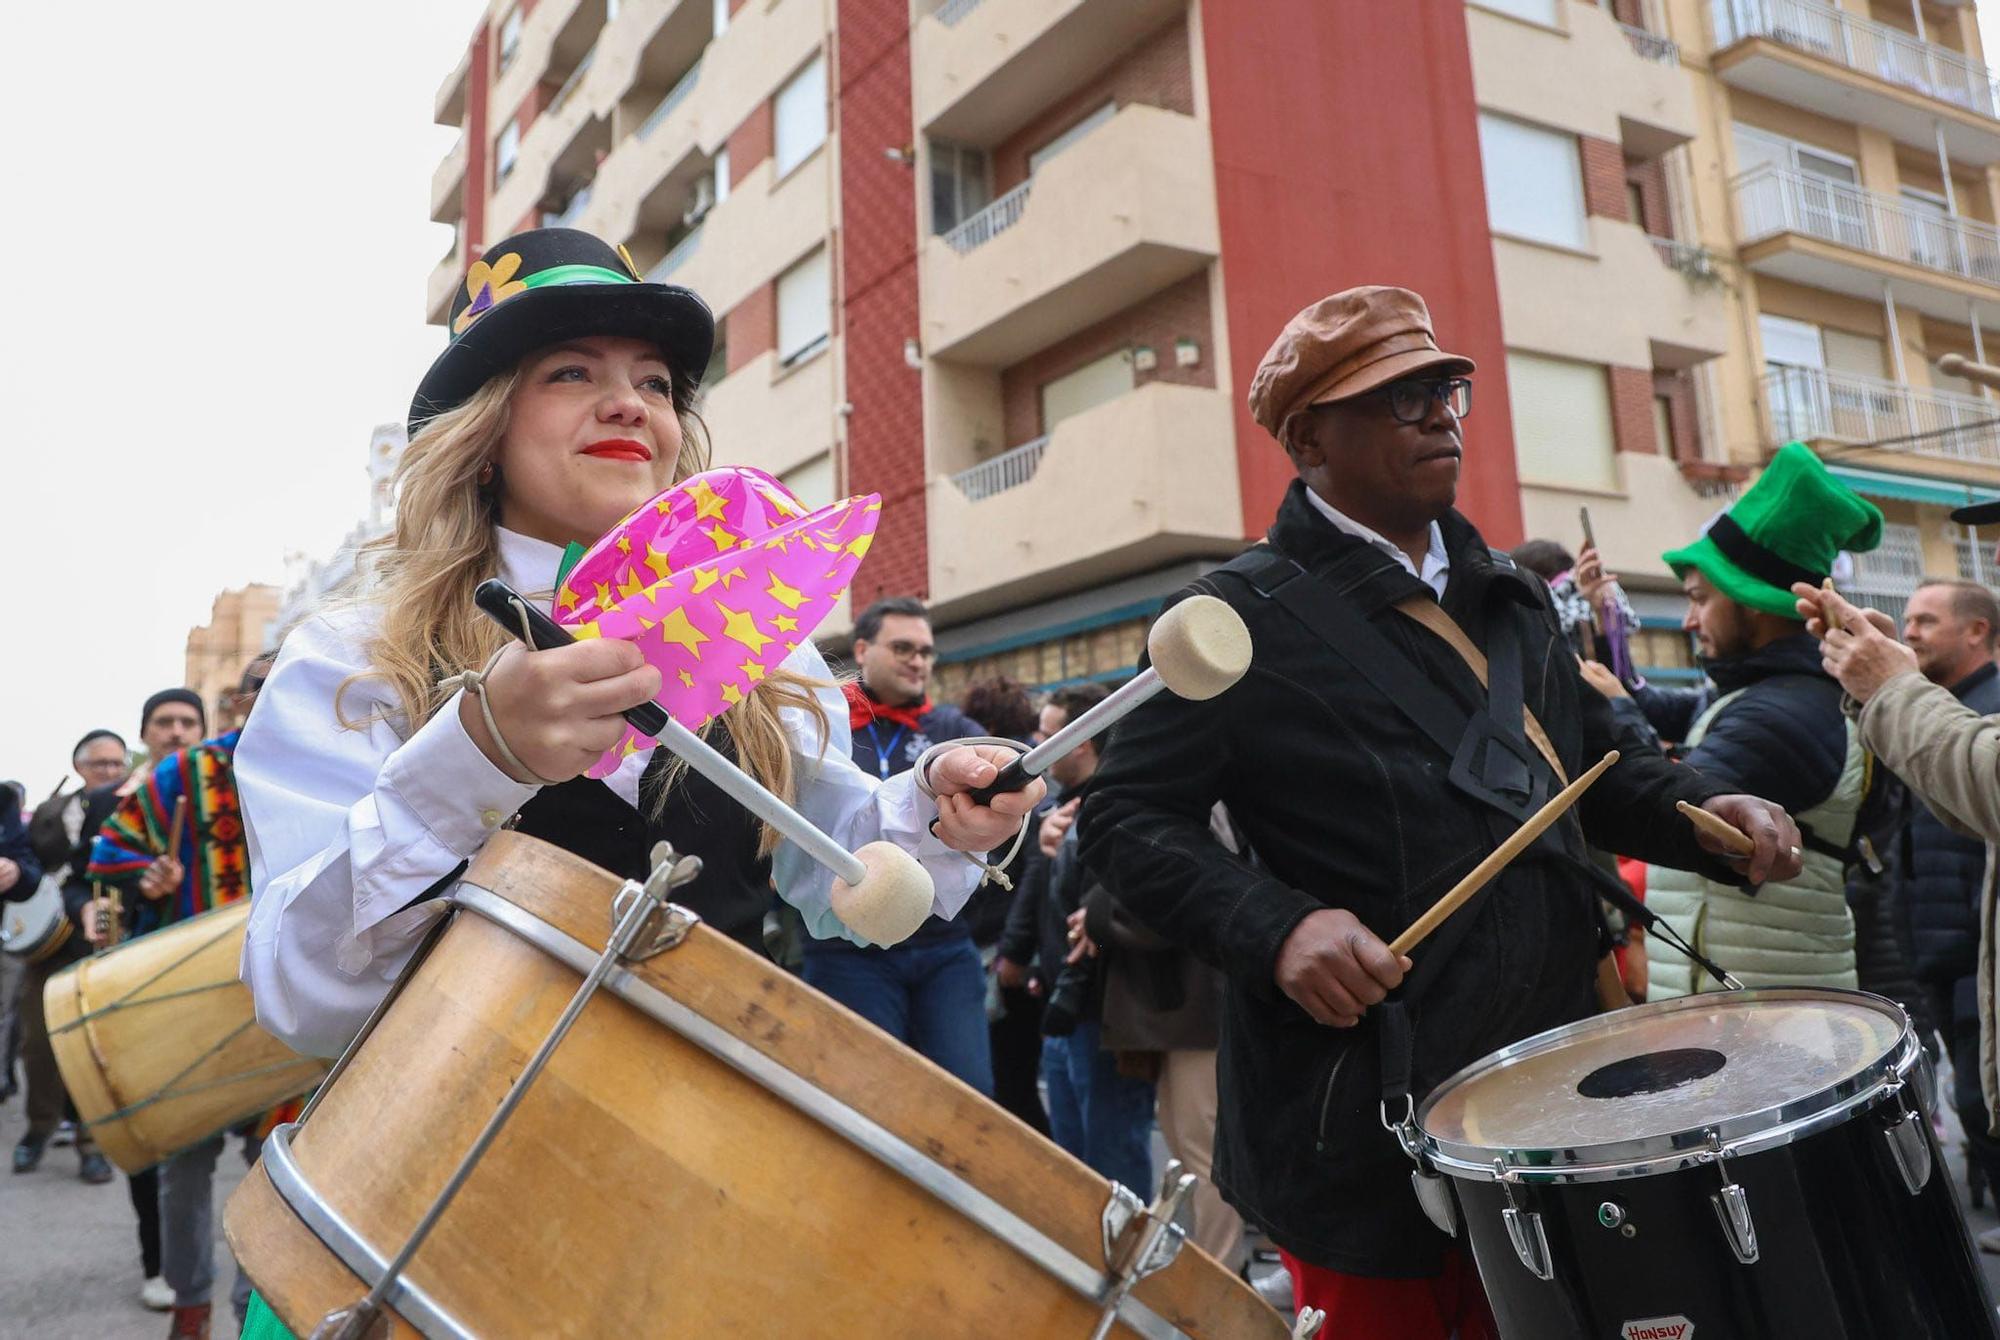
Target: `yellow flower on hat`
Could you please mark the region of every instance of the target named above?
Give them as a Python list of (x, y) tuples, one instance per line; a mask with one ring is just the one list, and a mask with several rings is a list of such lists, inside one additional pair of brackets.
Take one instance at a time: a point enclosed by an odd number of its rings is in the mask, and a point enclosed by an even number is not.
[(466, 292), (470, 302), (453, 323), (453, 335), (461, 334), (480, 316), (502, 301), (527, 290), (525, 281), (512, 280), (522, 263), (518, 253), (508, 252), (490, 264), (484, 259), (475, 262), (469, 267), (465, 281)]

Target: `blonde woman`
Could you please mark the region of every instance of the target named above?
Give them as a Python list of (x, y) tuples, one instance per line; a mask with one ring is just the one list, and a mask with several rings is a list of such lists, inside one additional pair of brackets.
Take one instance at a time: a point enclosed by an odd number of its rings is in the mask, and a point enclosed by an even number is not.
[[(254, 904), (242, 965), (262, 1026), (304, 1053), (338, 1055), (387, 991), (440, 906), (434, 898), (495, 830), (509, 822), (623, 875), (639, 877), (656, 838), (704, 857), (704, 875), (679, 896), (719, 929), (755, 946), (773, 880), (816, 935), (852, 937), (828, 909), (829, 877), (663, 750), (640, 751), (600, 783), (580, 775), (623, 735), (621, 712), (656, 695), (660, 676), (629, 643), (599, 639), (545, 652), (515, 646), (472, 605), (475, 585), (494, 574), (547, 606), (564, 544), (591, 542), (650, 496), (708, 465), (694, 398), (713, 340), (712, 317), (692, 292), (639, 281), (619, 252), (580, 231), (545, 228), (507, 238), (474, 265), (452, 311), (451, 342), (424, 379), (414, 402), (394, 532), (367, 554), (358, 595), (303, 622), (289, 635), (236, 754), (252, 862)], [(991, 780), (1010, 751), (968, 746), (938, 757), (930, 772), (935, 802), (902, 777), (883, 783), (852, 766), (844, 702), (809, 641), (711, 730), (710, 741), (850, 849), (879, 838), (901, 844), (929, 868), (944, 903), (957, 907), (980, 873), (961, 853), (989, 850), (1014, 833), (1042, 787), (977, 805), (963, 792)], [(484, 688), (498, 739), (476, 700), (444, 683), (505, 647)]]

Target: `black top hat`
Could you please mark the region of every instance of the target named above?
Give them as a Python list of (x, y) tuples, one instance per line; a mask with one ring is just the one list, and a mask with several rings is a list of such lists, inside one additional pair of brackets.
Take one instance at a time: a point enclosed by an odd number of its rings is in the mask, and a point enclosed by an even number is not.
[(413, 437), (427, 420), (464, 402), (493, 377), (510, 369), (536, 350), (565, 341), (598, 336), (622, 336), (655, 342), (669, 363), (678, 397), (698, 385), (712, 351), (715, 319), (702, 299), (686, 288), (642, 281), (623, 253), (590, 234), (575, 229), (549, 228), (524, 231), (491, 246), (470, 268), (448, 314), (449, 343), (423, 377), (411, 406), (407, 428)]
[(1966, 505), (1953, 510), (1950, 514), (1950, 519), (1954, 522), (1967, 525), (1979, 525), (2000, 520), (2000, 500)]

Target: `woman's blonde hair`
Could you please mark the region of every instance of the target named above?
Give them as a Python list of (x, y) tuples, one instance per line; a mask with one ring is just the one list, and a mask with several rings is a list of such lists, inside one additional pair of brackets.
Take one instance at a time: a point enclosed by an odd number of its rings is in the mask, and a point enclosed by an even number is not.
[[(482, 470), (496, 463), (520, 369), (493, 378), (462, 404), (429, 420), (410, 441), (394, 477), (397, 499), (394, 529), (362, 549), (363, 578), (346, 599), (380, 608), (380, 623), (366, 649), (370, 668), (347, 679), (335, 696), (335, 715), (347, 729), (363, 726), (340, 711), (340, 695), (358, 679), (386, 679), (412, 734), (452, 697), (440, 681), (483, 665), (509, 637), (473, 605), (473, 592), (480, 582), (499, 574), (499, 486), (480, 484)], [(725, 722), (740, 766), (788, 804), (795, 798), (796, 778), (791, 751), (779, 714), (784, 707), (804, 708), (826, 741), (827, 719), (814, 694), (816, 680), (778, 669), (756, 685)], [(707, 428), (693, 407), (694, 385), (676, 372), (672, 382), (683, 444), (673, 472), (677, 483), (709, 467)], [(687, 767), (677, 758), (650, 800), (655, 816)], [(766, 826), (760, 837), (760, 854), (769, 854), (779, 837)]]

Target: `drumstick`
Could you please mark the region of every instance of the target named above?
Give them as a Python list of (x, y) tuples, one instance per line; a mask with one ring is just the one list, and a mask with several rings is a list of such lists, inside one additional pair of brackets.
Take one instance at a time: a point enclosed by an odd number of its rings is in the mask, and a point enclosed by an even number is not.
[(1687, 802), (1679, 801), (1675, 807), (1698, 828), (1719, 842), (1730, 855), (1747, 857), (1755, 851), (1754, 841), (1736, 827), (1720, 817)]
[[(831, 896), (834, 911), (844, 923), (878, 944), (894, 944), (912, 934), (929, 915), (936, 894), (929, 873), (908, 853), (891, 842), (871, 842), (852, 854), (671, 716), (656, 702), (648, 701), (621, 714), (636, 729), (654, 739), (837, 877)], [(517, 638), (532, 632), (531, 648), (546, 650), (572, 644), (576, 638), (500, 579), (488, 579), (475, 590), (475, 604)]]
[(1164, 689), (1192, 702), (1206, 700), (1234, 685), (1248, 669), (1252, 647), (1244, 620), (1225, 602), (1213, 596), (1195, 595), (1171, 607), (1157, 619), (1148, 635), (1149, 667), (1041, 743), (1004, 767), (993, 782), (968, 793), (977, 804), (987, 805), (999, 794), (1022, 790), (1053, 763), (1103, 733)]
[[(1843, 625), (1841, 616), (1832, 608), (1822, 601), (1821, 606), (1821, 613), (1828, 632), (1840, 629)], [(1835, 588), (1831, 575), (1823, 580), (1822, 589), (1829, 593), (1835, 593)]]
[(1580, 796), (1621, 756), (1614, 750), (1556, 795), (1391, 943), (1390, 954), (1400, 957), (1408, 953), (1570, 809)]
[(184, 794), (177, 798), (170, 825), (166, 853), (169, 858), (178, 861), (182, 838), (184, 833), (187, 811), (187, 796)]

